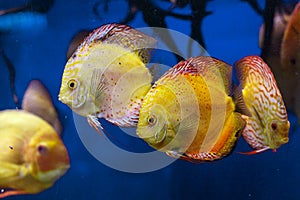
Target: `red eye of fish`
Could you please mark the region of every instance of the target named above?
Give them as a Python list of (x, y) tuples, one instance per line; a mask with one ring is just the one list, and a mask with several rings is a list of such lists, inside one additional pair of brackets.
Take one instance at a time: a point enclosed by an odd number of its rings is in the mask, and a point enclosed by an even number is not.
[(39, 154), (44, 155), (46, 154), (48, 150), (46, 146), (42, 145), (40, 145), (37, 147), (37, 152), (38, 150)]
[(276, 123), (272, 123), (271, 126), (272, 130), (276, 131), (275, 130), (277, 129), (277, 124)]

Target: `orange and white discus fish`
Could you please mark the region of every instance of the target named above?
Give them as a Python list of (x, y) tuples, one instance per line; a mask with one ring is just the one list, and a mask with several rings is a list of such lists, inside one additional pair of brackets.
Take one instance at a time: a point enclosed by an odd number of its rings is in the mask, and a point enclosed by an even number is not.
[(248, 144), (256, 150), (245, 154), (255, 154), (270, 149), (274, 150), (274, 151), (282, 145), (288, 142), (288, 135), (290, 124), (287, 117), (287, 112), (275, 79), (270, 69), (264, 61), (259, 56), (246, 56), (234, 64), (237, 71), (237, 76), (240, 82), (240, 88), (242, 88), (242, 96), (247, 107), (252, 116), (241, 116), (246, 120), (247, 124), (242, 134)]
[(137, 128), (137, 135), (144, 140), (151, 146), (157, 150), (165, 152), (170, 156), (177, 157), (193, 162), (211, 161), (223, 158), (228, 155), (233, 149), (238, 138), (245, 125), (240, 113), (236, 112), (236, 105), (230, 95), (231, 93), (232, 67), (229, 65), (217, 59), (211, 57), (199, 56), (180, 62), (164, 74), (152, 87), (145, 97), (140, 110), (140, 115)]
[(64, 70), (59, 96), (59, 100), (69, 106), (72, 110), (80, 115), (87, 117), (90, 124), (100, 132), (98, 128), (103, 128), (96, 118), (103, 118), (116, 125), (125, 127), (136, 126), (138, 119), (139, 109), (143, 98), (151, 87), (152, 77), (146, 65), (150, 58), (150, 53), (156, 44), (156, 40), (149, 36), (126, 25), (114, 24), (107, 24), (93, 31), (81, 44), (69, 59)]

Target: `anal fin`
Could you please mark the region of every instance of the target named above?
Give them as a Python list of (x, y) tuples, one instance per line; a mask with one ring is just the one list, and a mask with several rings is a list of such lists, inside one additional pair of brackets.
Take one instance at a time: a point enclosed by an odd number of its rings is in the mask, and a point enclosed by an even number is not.
[(9, 190), (5, 191), (5, 189), (0, 189), (0, 198), (4, 198), (6, 197), (15, 195), (28, 194), (28, 192), (21, 190)]

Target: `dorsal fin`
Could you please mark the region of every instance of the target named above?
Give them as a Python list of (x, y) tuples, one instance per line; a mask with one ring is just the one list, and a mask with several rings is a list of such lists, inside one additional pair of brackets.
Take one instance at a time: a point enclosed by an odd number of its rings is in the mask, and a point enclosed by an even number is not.
[(22, 105), (22, 109), (34, 114), (40, 117), (49, 123), (49, 124), (53, 126), (53, 127), (59, 135), (62, 133), (63, 129), (59, 119), (58, 116), (57, 112), (53, 104), (51, 97), (49, 93), (43, 84), (38, 80), (32, 80), (27, 88), (23, 98)]
[(103, 43), (116, 44), (121, 46), (131, 51), (135, 51), (144, 63), (148, 63), (150, 59), (151, 52), (156, 45), (156, 40), (152, 37), (130, 27), (126, 25), (116, 24), (108, 24), (100, 27), (92, 32), (85, 40), (82, 44), (80, 48), (85, 47), (83, 46), (88, 46), (94, 43)]
[(199, 56), (197, 57), (193, 57), (181, 62), (174, 66), (172, 71), (169, 72), (172, 73), (182, 73), (197, 74), (201, 75), (210, 81), (218, 81), (222, 80), (224, 85), (225, 90), (227, 94), (231, 94), (232, 92), (232, 67), (226, 63), (222, 61), (212, 57), (206, 56)]

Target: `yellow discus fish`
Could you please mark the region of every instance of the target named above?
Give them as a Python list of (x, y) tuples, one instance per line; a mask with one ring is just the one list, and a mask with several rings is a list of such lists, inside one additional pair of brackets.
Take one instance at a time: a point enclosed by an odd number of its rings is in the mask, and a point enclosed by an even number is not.
[(231, 152), (245, 125), (240, 113), (235, 112), (236, 106), (231, 96), (231, 83), (232, 67), (221, 61), (214, 58), (199, 56), (180, 62), (164, 74), (153, 86), (145, 97), (140, 110), (140, 115), (137, 128), (137, 135), (144, 140), (151, 146), (157, 150), (165, 152), (170, 156), (179, 157), (193, 162), (202, 161), (211, 161), (222, 158)]
[(255, 154), (270, 149), (274, 150), (274, 151), (282, 145), (288, 142), (288, 135), (290, 124), (287, 117), (287, 112), (275, 79), (270, 69), (264, 61), (259, 56), (247, 56), (238, 61), (235, 65), (237, 72), (237, 76), (240, 82), (240, 86), (242, 89), (242, 96), (247, 107), (252, 116), (250, 117), (242, 115), (242, 117), (246, 120), (247, 124), (242, 134), (248, 144), (256, 150), (245, 154)]
[(113, 24), (107, 24), (93, 31), (80, 45), (68, 61), (64, 70), (59, 96), (59, 100), (69, 106), (72, 110), (80, 115), (88, 117), (89, 122), (95, 129), (102, 128), (97, 118), (104, 118), (110, 122), (119, 126), (127, 127), (136, 125), (138, 120), (138, 114), (142, 99), (146, 94), (151, 86), (152, 77), (146, 65), (150, 58), (150, 52), (156, 43), (155, 39), (125, 25)]
[(48, 123), (37, 116), (23, 110), (6, 110), (0, 112), (0, 194), (0, 198), (12, 195), (25, 194), (33, 194), (38, 193), (52, 186), (56, 180), (64, 174), (69, 168), (69, 159), (67, 151), (62, 141), (56, 132)]

